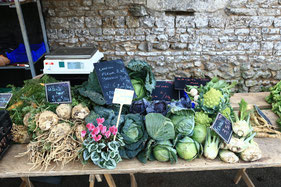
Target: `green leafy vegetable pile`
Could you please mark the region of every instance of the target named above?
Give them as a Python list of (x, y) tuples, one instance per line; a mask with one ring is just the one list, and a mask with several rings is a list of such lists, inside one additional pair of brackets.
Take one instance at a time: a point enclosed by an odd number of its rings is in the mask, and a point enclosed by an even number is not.
[(268, 103), (272, 105), (272, 111), (279, 116), (279, 120), (278, 118), (277, 122), (281, 127), (281, 80), (280, 82), (275, 85), (275, 86), (270, 88), (270, 95), (265, 98)]

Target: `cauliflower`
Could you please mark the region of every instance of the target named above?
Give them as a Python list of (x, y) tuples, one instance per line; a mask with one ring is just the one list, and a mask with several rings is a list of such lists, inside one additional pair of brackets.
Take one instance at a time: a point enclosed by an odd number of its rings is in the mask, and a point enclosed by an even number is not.
[(210, 126), (210, 125), (212, 121), (212, 119), (208, 117), (208, 115), (206, 113), (202, 112), (196, 112), (195, 115), (195, 123), (196, 125), (200, 124), (201, 125), (205, 125), (206, 127)]
[(221, 100), (223, 97), (222, 93), (220, 93), (222, 92), (213, 88), (209, 88), (211, 89), (203, 95), (204, 101), (203, 105), (209, 108), (213, 108), (219, 105)]

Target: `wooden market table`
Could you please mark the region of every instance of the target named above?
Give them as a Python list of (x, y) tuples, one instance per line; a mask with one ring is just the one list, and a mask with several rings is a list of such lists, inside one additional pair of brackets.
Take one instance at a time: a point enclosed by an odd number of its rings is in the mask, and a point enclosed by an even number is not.
[[(136, 173), (149, 173), (172, 172), (199, 171), (212, 170), (218, 170), (239, 169), (234, 181), (237, 184), (242, 177), (248, 186), (254, 186), (247, 174), (245, 172), (247, 168), (254, 168), (277, 167), (281, 166), (281, 139), (265, 138), (257, 138), (255, 139), (262, 151), (263, 155), (261, 160), (254, 162), (245, 162), (240, 160), (239, 163), (231, 164), (225, 163), (219, 160), (218, 158), (214, 160), (209, 160), (204, 158), (196, 159), (190, 162), (185, 161), (181, 159), (175, 164), (156, 162), (148, 162), (147, 164), (143, 164), (136, 159), (128, 160), (124, 160), (118, 164), (116, 169), (112, 170), (102, 169), (89, 163), (89, 164), (83, 166), (79, 161), (72, 162), (68, 164), (63, 168), (59, 166), (54, 167), (55, 165), (50, 166), (47, 171), (41, 170), (35, 170), (31, 171), (28, 169), (32, 166), (27, 163), (27, 156), (19, 158), (15, 158), (14, 156), (26, 151), (26, 145), (13, 145), (0, 162), (0, 178), (8, 178), (21, 177), (23, 181), (22, 185), (33, 186), (28, 177), (47, 176), (89, 175), (90, 186), (94, 186), (95, 178), (99, 181), (101, 180), (101, 175), (104, 175), (109, 186), (115, 186), (115, 184), (111, 174), (130, 174), (131, 178), (131, 186), (137, 186), (137, 185), (134, 175)], [(271, 108), (266, 102), (262, 102), (268, 93), (257, 93), (259, 102), (253, 102), (256, 94), (250, 94), (236, 94), (232, 97), (231, 102), (235, 108), (237, 101), (243, 98), (250, 104), (255, 104), (262, 108)], [(270, 110), (262, 110), (270, 119), (274, 123), (278, 117)]]

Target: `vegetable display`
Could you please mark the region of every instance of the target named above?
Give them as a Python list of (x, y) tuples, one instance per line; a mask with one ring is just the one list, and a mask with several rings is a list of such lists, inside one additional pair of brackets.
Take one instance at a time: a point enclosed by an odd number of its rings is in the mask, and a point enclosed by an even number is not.
[[(26, 152), (17, 156), (28, 155), (33, 165), (32, 169), (40, 168), (47, 169), (52, 162), (59, 163), (63, 166), (73, 160), (80, 159), (84, 163), (89, 162), (101, 168), (114, 169), (122, 159), (131, 159), (136, 157), (140, 162), (145, 163), (149, 161), (169, 162), (173, 165), (180, 158), (186, 161), (191, 161), (203, 155), (208, 159), (213, 160), (219, 158), (226, 163), (237, 163), (240, 159), (247, 162), (259, 160), (262, 156), (261, 150), (253, 137), (274, 137), (281, 138), (281, 133), (274, 127), (268, 124), (257, 112), (249, 111), (246, 102), (242, 99), (239, 105), (239, 110), (238, 114), (234, 112), (230, 104), (230, 99), (235, 83), (229, 84), (225, 81), (214, 78), (204, 86), (186, 86), (185, 92), (186, 96), (179, 99), (170, 101), (158, 100), (151, 101), (151, 94), (156, 85), (156, 81), (150, 65), (144, 61), (132, 60), (126, 66), (137, 97), (130, 106), (123, 106), (117, 130), (117, 124), (119, 109), (118, 105), (107, 105), (104, 99), (99, 82), (94, 72), (89, 75), (88, 80), (81, 85), (72, 87), (72, 104), (51, 104), (46, 101), (45, 89), (44, 84), (57, 81), (45, 75), (39, 80), (28, 80), (22, 89), (13, 88), (13, 96), (8, 109), (14, 123), (12, 130), (14, 142), (29, 143)], [(212, 125), (219, 112), (232, 122), (233, 135), (229, 143), (225, 143), (212, 129)], [(281, 86), (279, 82), (271, 91), (267, 101), (272, 103), (274, 111), (280, 115), (280, 92)]]

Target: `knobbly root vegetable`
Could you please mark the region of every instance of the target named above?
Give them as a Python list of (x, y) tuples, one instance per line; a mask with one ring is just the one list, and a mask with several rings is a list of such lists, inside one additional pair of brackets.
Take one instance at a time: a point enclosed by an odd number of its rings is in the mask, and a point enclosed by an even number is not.
[(86, 129), (85, 125), (81, 124), (82, 125), (77, 125), (75, 132), (75, 135), (78, 141), (80, 141), (81, 143), (85, 140), (84, 139), (81, 135), (81, 132), (85, 130), (86, 130)]
[(90, 113), (89, 109), (88, 108), (88, 107), (81, 105), (83, 104), (80, 104), (76, 105), (74, 108), (73, 106), (72, 113), (72, 118), (75, 119), (85, 119)]
[(257, 133), (256, 137), (260, 137), (261, 138), (265, 137), (270, 138), (277, 138), (281, 139), (281, 132), (277, 130), (279, 129), (277, 128), (272, 125), (268, 124), (268, 122), (261, 117), (259, 115), (256, 111), (255, 113), (251, 114), (251, 120), (250, 120), (252, 127), (253, 125), (253, 130)]
[(63, 138), (69, 133), (71, 129), (70, 124), (66, 123), (60, 123), (56, 125), (57, 126), (52, 127), (48, 138), (52, 141), (57, 141)]
[[(36, 137), (35, 141), (28, 144), (27, 151), (16, 156), (17, 157), (21, 157), (27, 155), (29, 156), (29, 159), (33, 165), (29, 170), (34, 170), (38, 168), (46, 170), (53, 162), (60, 162), (62, 168), (66, 164), (78, 158), (79, 150), (83, 149), (82, 148), (82, 144), (75, 140), (74, 140), (73, 136), (77, 127), (75, 125), (71, 128), (69, 128), (68, 133), (64, 134), (60, 131), (59, 135), (51, 135), (51, 133), (55, 133), (55, 131), (47, 131), (43, 132), (40, 136)], [(59, 128), (66, 130), (65, 124), (61, 125), (58, 124)], [(62, 137), (54, 140), (53, 137)]]
[(17, 143), (29, 143), (30, 139), (29, 135), (27, 131), (27, 127), (26, 126), (13, 124), (11, 131), (12, 133), (12, 140)]
[(39, 128), (44, 131), (47, 131), (48, 130), (53, 126), (57, 124), (58, 124), (59, 119), (57, 115), (54, 113), (50, 111), (45, 111), (41, 113), (39, 117)]
[(58, 116), (59, 117), (65, 119), (70, 119), (71, 115), (72, 107), (70, 104), (60, 104), (56, 109), (56, 113)]
[(258, 160), (262, 157), (262, 153), (260, 147), (259, 149), (259, 145), (256, 142), (252, 141), (251, 142), (248, 148), (243, 151), (240, 155), (240, 158), (245, 161), (254, 161)]
[(232, 152), (228, 150), (220, 150), (219, 155), (220, 159), (225, 162), (230, 163), (237, 163), (239, 161), (239, 157)]

